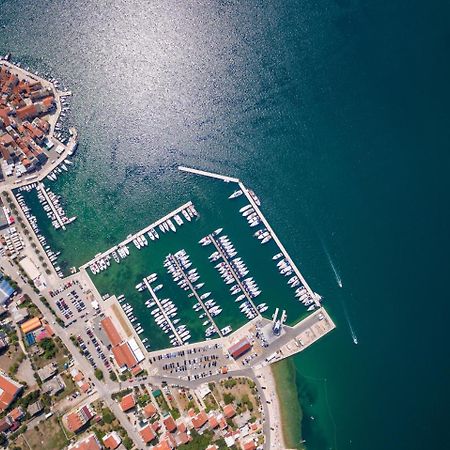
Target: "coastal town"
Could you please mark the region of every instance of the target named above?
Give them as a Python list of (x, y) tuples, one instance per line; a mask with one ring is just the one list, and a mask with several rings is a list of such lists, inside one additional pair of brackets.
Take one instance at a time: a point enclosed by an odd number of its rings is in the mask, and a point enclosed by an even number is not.
[(182, 167), (183, 172), (215, 178), (237, 186), (232, 196), (241, 196), (249, 203), (242, 212), (250, 224), (265, 227), (257, 237), (264, 244), (270, 240), (277, 247), (276, 264), (294, 294), (292, 300), (304, 309), (302, 320), (288, 326), (282, 304), (269, 318), (263, 315), (267, 305), (254, 303), (260, 292), (241, 261), (236, 261), (232, 244), (218, 229), (204, 237), (203, 243), (212, 246), (219, 270), (235, 295), (240, 295), (246, 322), (236, 329), (216, 325), (215, 318), (222, 310), (207, 294), (199, 294), (198, 276), (184, 251), (168, 256), (164, 263), (175, 282), (197, 302), (193, 308), (202, 314), (207, 333), (203, 339), (192, 339), (185, 325), (177, 325), (177, 307), (167, 299), (159, 300), (156, 274), (145, 277), (136, 288), (149, 294), (147, 327), (159, 327), (170, 337), (170, 344), (161, 348), (152, 347), (139, 335), (143, 330), (120, 295), (102, 295), (94, 282), (96, 274), (109, 268), (111, 257), (118, 263), (127, 256), (127, 244), (134, 243), (137, 249), (148, 245), (145, 235), (156, 240), (155, 229), (166, 232), (163, 225), (174, 219), (178, 225), (195, 219), (195, 206), (188, 203), (81, 266), (66, 274), (58, 263), (58, 252), (53, 251), (22, 194), (34, 190), (52, 226), (62, 233), (76, 217), (67, 217), (59, 199), (44, 183), (55, 180), (69, 169), (78, 144), (78, 135), (75, 129), (61, 125), (71, 92), (58, 90), (57, 84), (6, 60), (0, 60), (0, 154), (1, 170), (0, 195), (0, 444), (10, 449), (173, 449), (285, 449), (281, 427), (281, 416), (275, 383), (270, 366), (307, 348), (335, 328), (333, 320), (305, 280), (259, 208), (259, 200), (240, 180)]

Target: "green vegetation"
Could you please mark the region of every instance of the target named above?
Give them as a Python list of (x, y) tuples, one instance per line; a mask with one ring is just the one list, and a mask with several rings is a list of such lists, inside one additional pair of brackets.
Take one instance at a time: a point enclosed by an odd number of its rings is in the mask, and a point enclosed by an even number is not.
[(113, 371), (111, 371), (110, 374), (110, 380), (115, 381), (117, 381), (117, 376), (115, 372)]
[(101, 411), (103, 421), (107, 424), (111, 424), (115, 418), (114, 414), (112, 412), (109, 408), (106, 407), (102, 409), (102, 413)]
[(137, 402), (139, 406), (144, 407), (148, 404), (150, 400), (150, 396), (147, 394), (143, 394), (138, 397)]
[(223, 399), (226, 405), (229, 404), (230, 404), (235, 400), (235, 396), (232, 394), (228, 393), (224, 393), (223, 395)]
[(37, 345), (44, 350), (44, 355), (43, 355), (45, 359), (51, 359), (56, 355), (57, 349), (57, 348), (53, 340), (48, 338), (45, 338)]
[(104, 375), (101, 369), (97, 368), (94, 373), (97, 379), (99, 380), (103, 380), (104, 376)]
[(228, 379), (223, 381), (222, 384), (225, 388), (230, 389), (234, 387), (237, 383), (236, 379), (232, 378), (233, 379)]
[(180, 410), (179, 412), (178, 408), (172, 408), (174, 409), (170, 410), (170, 414), (171, 414), (174, 420), (176, 420), (181, 417)]
[[(192, 430), (191, 435), (192, 441), (182, 446), (183, 450), (203, 450), (208, 447), (208, 445), (212, 443), (213, 435), (212, 431), (206, 431), (200, 436), (196, 430)], [(221, 448), (227, 448), (226, 446)]]
[(122, 442), (125, 447), (127, 450), (131, 450), (133, 447), (134, 446), (132, 441), (127, 435), (123, 440)]

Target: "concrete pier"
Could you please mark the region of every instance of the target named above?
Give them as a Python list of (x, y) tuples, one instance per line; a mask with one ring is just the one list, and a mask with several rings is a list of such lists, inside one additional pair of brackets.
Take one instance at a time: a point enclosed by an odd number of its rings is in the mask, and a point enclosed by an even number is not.
[(109, 255), (120, 247), (126, 246), (138, 237), (146, 233), (152, 229), (155, 228), (165, 221), (179, 213), (190, 206), (193, 205), (192, 201), (189, 201), (151, 224), (134, 234), (129, 236), (123, 241), (115, 246), (96, 256), (92, 259), (80, 267), (80, 269), (88, 267), (96, 261)]
[(239, 179), (226, 176), (210, 172), (195, 169), (182, 166), (180, 166), (177, 168), (181, 171), (187, 172), (195, 174), (212, 178), (219, 179), (223, 181), (228, 183), (229, 182), (239, 183)]
[(223, 260), (226, 264), (228, 269), (232, 273), (233, 277), (240, 288), (242, 292), (245, 296), (254, 309), (258, 317), (262, 317), (261, 316), (253, 300), (249, 295), (247, 291), (244, 287), (234, 269), (228, 260), (226, 255), (225, 255), (220, 247), (217, 243), (213, 234), (207, 235), (211, 241), (214, 245), (218, 252), (220, 253)]
[(267, 229), (272, 237), (272, 238), (279, 248), (280, 251), (289, 263), (291, 266), (294, 272), (305, 287), (311, 296), (317, 307), (322, 307), (316, 295), (312, 290), (291, 258), (281, 242), (278, 238), (268, 222), (250, 194), (248, 190), (241, 181), (239, 185), (242, 191), (250, 203), (260, 219)]
[(184, 279), (187, 283), (189, 287), (194, 294), (194, 295), (197, 300), (201, 305), (212, 325), (213, 325), (217, 332), (220, 337), (222, 337), (223, 336), (219, 328), (216, 324), (200, 297), (186, 274), (183, 269), (180, 265), (177, 260), (173, 255), (169, 255), (171, 258), (172, 262), (174, 262), (177, 268), (182, 274)]
[(183, 342), (178, 333), (175, 327), (172, 322), (171, 318), (168, 317), (159, 299), (156, 295), (153, 289), (150, 284), (147, 280), (148, 279), (144, 278), (144, 282), (153, 299), (157, 305), (164, 317), (167, 322), (172, 330), (172, 331), (181, 346)]
[(66, 228), (63, 221), (60, 216), (60, 215), (48, 194), (43, 183), (38, 183), (37, 188), (37, 189), (41, 191), (51, 209), (55, 216), (57, 221), (63, 230), (67, 229)]

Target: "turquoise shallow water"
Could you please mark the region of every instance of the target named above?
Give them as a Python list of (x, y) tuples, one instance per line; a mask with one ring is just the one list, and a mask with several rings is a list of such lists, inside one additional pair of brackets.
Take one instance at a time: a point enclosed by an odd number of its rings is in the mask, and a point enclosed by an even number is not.
[[(81, 217), (72, 227), (64, 256), (75, 266), (189, 199), (204, 195), (194, 180), (175, 171), (178, 164), (191, 165), (240, 177), (260, 195), (266, 215), (314, 289), (323, 295), (339, 329), (296, 358), (299, 391), (305, 412), (304, 436), (310, 449), (394, 449), (445, 448), (448, 441), (448, 371), (446, 324), (449, 308), (447, 299), (448, 237), (449, 98), (449, 63), (448, 2), (382, 1), (167, 2), (108, 1), (97, 4), (85, 1), (34, 1), (0, 1), (0, 53), (12, 52), (16, 60), (61, 79), (74, 93), (70, 122), (79, 128), (81, 140), (73, 171), (54, 185), (67, 201), (68, 214)], [(344, 285), (340, 290), (327, 256), (328, 252)], [(353, 345), (344, 306), (360, 343)]]

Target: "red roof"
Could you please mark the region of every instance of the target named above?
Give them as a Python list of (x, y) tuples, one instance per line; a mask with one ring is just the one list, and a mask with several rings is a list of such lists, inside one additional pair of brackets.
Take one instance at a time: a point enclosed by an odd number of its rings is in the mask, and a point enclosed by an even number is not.
[(101, 450), (102, 447), (100, 445), (95, 435), (93, 434), (91, 435), (85, 439), (74, 444), (73, 446), (69, 447), (69, 450)]
[(19, 393), (22, 389), (22, 385), (21, 385), (2, 373), (0, 373), (0, 412), (5, 410), (9, 406)]
[(176, 424), (172, 416), (170, 415), (163, 419), (163, 422), (166, 428), (169, 432), (172, 432), (176, 430), (177, 428)]
[(248, 339), (248, 338), (245, 337), (229, 348), (228, 351), (234, 359), (236, 359), (245, 353), (250, 349), (251, 349), (251, 345)]
[(152, 403), (149, 403), (146, 407), (145, 405), (143, 412), (146, 418), (149, 418), (153, 416), (157, 411), (155, 407)]
[(130, 369), (136, 365), (137, 361), (127, 343), (124, 343), (112, 348), (112, 350), (118, 366), (121, 367), (125, 366)]
[(133, 393), (130, 393), (122, 398), (120, 405), (121, 409), (125, 412), (131, 409), (135, 406), (135, 399)]
[(107, 317), (100, 322), (100, 323), (105, 332), (113, 347), (118, 345), (122, 342), (122, 338), (121, 338), (110, 317)]
[(153, 430), (148, 424), (146, 427), (142, 428), (139, 432), (141, 436), (141, 437), (146, 444), (150, 442), (154, 439), (155, 439), (156, 435)]
[(224, 415), (227, 418), (231, 418), (235, 416), (236, 414), (236, 412), (234, 406), (230, 404), (226, 405), (225, 405), (223, 409)]
[(242, 445), (243, 450), (255, 450), (256, 448), (256, 446), (253, 440), (251, 440)]
[(209, 425), (212, 429), (216, 429), (214, 428), (218, 427), (219, 423), (216, 417), (214, 416), (210, 416), (208, 420), (209, 424)]
[(121, 441), (120, 437), (116, 434), (118, 433), (113, 432), (103, 438), (103, 445), (108, 449), (113, 450), (117, 448), (120, 445)]
[(208, 417), (205, 411), (200, 411), (202, 412), (198, 413), (196, 417), (192, 418), (192, 423), (195, 428), (200, 428), (208, 421)]

